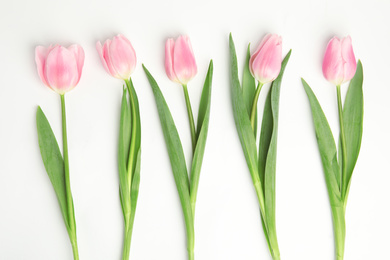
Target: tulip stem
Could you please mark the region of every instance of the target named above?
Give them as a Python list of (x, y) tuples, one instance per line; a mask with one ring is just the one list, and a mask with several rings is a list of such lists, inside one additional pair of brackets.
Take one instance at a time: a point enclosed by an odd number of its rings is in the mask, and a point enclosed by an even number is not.
[(62, 126), (63, 148), (64, 170), (65, 174), (65, 181), (66, 195), (68, 211), (68, 225), (67, 227), (69, 236), (71, 241), (73, 252), (74, 260), (79, 260), (78, 251), (76, 231), (76, 226), (74, 214), (74, 209), (72, 196), (70, 184), (69, 167), (68, 149), (67, 136), (66, 118), (65, 99), (65, 95), (62, 93), (61, 98), (62, 122)]
[(190, 125), (191, 133), (192, 146), (193, 152), (195, 151), (196, 143), (196, 136), (194, 120), (192, 110), (188, 92), (187, 85), (182, 84), (185, 98), (188, 115)]
[(342, 166), (342, 170), (340, 186), (341, 190), (342, 200), (344, 201), (345, 197), (345, 194), (347, 186), (347, 177), (346, 173), (347, 159), (347, 155), (346, 144), (344, 126), (343, 113), (341, 95), (340, 85), (338, 85), (337, 88), (338, 111), (339, 115), (340, 131), (340, 135), (342, 158), (342, 163), (341, 161)]
[(252, 107), (250, 116), (250, 120), (252, 128), (254, 131), (255, 119), (257, 110), (257, 106), (259, 95), (263, 85), (261, 82), (259, 82), (256, 90), (254, 98), (252, 103)]

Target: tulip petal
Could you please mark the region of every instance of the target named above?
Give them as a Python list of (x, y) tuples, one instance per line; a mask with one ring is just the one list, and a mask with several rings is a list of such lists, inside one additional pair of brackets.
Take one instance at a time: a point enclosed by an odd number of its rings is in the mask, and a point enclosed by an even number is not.
[(323, 64), (323, 68), (322, 66), (324, 76), (326, 79), (335, 85), (339, 85), (343, 82), (344, 78), (344, 61), (342, 57), (341, 47), (341, 43), (338, 37), (333, 37), (328, 43), (324, 57)]
[(83, 48), (79, 45), (75, 44), (73, 45), (71, 45), (68, 49), (74, 56), (77, 64), (78, 76), (78, 78), (76, 84), (78, 84), (79, 80), (80, 80), (84, 63), (85, 56)]
[(119, 77), (123, 79), (129, 79), (136, 66), (136, 55), (134, 50), (129, 40), (121, 35), (117, 35), (112, 41), (109, 47), (109, 50), (111, 61)]
[(45, 67), (46, 59), (48, 53), (48, 49), (43, 46), (37, 46), (35, 49), (35, 59), (39, 76), (42, 82), (47, 86), (49, 86), (49, 85), (46, 80), (44, 75), (44, 71)]
[(261, 47), (262, 48), (258, 48), (258, 53), (255, 53), (253, 57), (250, 62), (252, 69), (254, 77), (260, 82), (264, 84), (273, 81), (277, 77), (279, 73), (281, 68), (282, 56), (282, 41), (281, 37), (275, 34), (270, 36), (268, 34), (266, 37), (266, 41), (262, 42)]
[(63, 94), (68, 91), (75, 87), (79, 79), (76, 59), (72, 53), (67, 49), (61, 46), (57, 46), (51, 50), (47, 57), (45, 67), (45, 74), (47, 82), (52, 89), (58, 93)]
[(352, 79), (356, 71), (357, 64), (356, 61), (352, 46), (352, 41), (350, 36), (346, 36), (348, 37), (343, 38), (341, 43), (341, 47), (342, 57), (344, 61), (344, 82), (346, 82)]
[(190, 41), (187, 36), (181, 36), (175, 41), (174, 51), (173, 56), (174, 54), (173, 64), (174, 70), (178, 80), (185, 85), (196, 75), (197, 71), (197, 67), (195, 59)]
[(104, 44), (103, 47), (103, 57), (106, 63), (108, 70), (108, 71), (113, 77), (120, 78), (117, 71), (115, 69), (112, 63), (110, 53), (110, 46), (112, 41), (109, 39), (107, 39)]
[(96, 48), (100, 58), (103, 65), (103, 66), (108, 73), (111, 74), (111, 73), (107, 65), (107, 63), (104, 57), (103, 46), (99, 40), (96, 44)]
[(166, 41), (165, 50), (165, 67), (166, 73), (169, 79), (175, 82), (180, 83), (174, 71), (173, 65), (174, 61), (173, 56), (175, 44), (174, 40), (171, 38)]

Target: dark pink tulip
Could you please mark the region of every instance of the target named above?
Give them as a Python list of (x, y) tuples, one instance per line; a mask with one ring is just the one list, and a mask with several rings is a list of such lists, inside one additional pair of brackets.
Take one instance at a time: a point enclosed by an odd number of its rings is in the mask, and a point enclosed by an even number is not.
[(37, 66), (38, 73), (43, 83), (59, 94), (62, 95), (75, 87), (78, 83), (80, 79), (84, 62), (84, 52), (82, 47), (75, 44), (68, 48), (58, 45), (46, 47), (41, 46), (37, 46), (35, 50), (35, 59)]
[(340, 40), (338, 37), (333, 37), (329, 42), (327, 46), (323, 62), (322, 68), (324, 77), (330, 82), (337, 86), (338, 86), (350, 80), (354, 76), (356, 69), (357, 65), (352, 46), (351, 36), (348, 36)]
[(175, 42), (173, 39), (168, 39), (166, 43), (165, 50), (165, 67), (166, 73), (170, 80), (185, 85), (197, 74), (197, 67), (194, 55), (190, 41), (189, 37), (185, 36), (179, 36)]

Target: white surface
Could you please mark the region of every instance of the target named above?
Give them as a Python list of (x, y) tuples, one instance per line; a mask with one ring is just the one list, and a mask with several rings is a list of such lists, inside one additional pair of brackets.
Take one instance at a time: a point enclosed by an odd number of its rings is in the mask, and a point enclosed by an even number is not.
[[(283, 36), (283, 54), (292, 48), (293, 52), (284, 76), (281, 93), (277, 171), (277, 227), (282, 259), (321, 260), (334, 259), (333, 235), (330, 208), (308, 102), (299, 78), (304, 77), (312, 87), (323, 107), (335, 136), (338, 132), (336, 90), (323, 78), (321, 70), (322, 57), (328, 40), (334, 35), (341, 36), (351, 34), (356, 57), (362, 59), (364, 70), (365, 112), (363, 142), (353, 178), (346, 217), (347, 231), (345, 260), (390, 259), (389, 245), (390, 219), (389, 200), (390, 196), (389, 153), (390, 140), (388, 75), (390, 70), (389, 0), (308, 1), (249, 1), (197, 0), (93, 1), (3, 0), (0, 5), (0, 43), (2, 52), (0, 63), (0, 260), (72, 259), (71, 248), (54, 192), (40, 157), (35, 122), (36, 107), (40, 105), (49, 119), (57, 138), (61, 138), (60, 101), (58, 96), (42, 84), (37, 74), (34, 59), (34, 47), (39, 45), (79, 43), (84, 47), (86, 56), (82, 78), (77, 88), (67, 95), (67, 107), (71, 178), (78, 232), (80, 260), (121, 259), (123, 220), (118, 193), (117, 150), (121, 82), (111, 77), (104, 71), (95, 48), (95, 42), (122, 33), (130, 39), (137, 53), (138, 63), (133, 79), (139, 96), (142, 121), (142, 157), (140, 190), (131, 248), (131, 260), (186, 259), (185, 230), (182, 212), (170, 166), (153, 95), (141, 66), (145, 64), (157, 80), (169, 105), (181, 136), (186, 155), (190, 154), (190, 135), (182, 90), (166, 77), (163, 65), (165, 39), (183, 34), (190, 35), (198, 65), (199, 75), (188, 85), (195, 116), (209, 59), (214, 59), (214, 73), (210, 127), (200, 182), (196, 211), (196, 259), (270, 259), (260, 222), (258, 204), (234, 124), (230, 95), (228, 37), (229, 32), (233, 33), (241, 68), (248, 42), (256, 45), (266, 33), (277, 33)], [(262, 91), (261, 106), (265, 95)]]

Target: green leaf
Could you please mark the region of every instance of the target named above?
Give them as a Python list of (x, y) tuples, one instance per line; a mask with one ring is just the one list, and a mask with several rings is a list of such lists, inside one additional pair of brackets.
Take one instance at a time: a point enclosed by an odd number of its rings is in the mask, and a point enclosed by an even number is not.
[(211, 98), (212, 79), (213, 73), (213, 63), (211, 60), (208, 71), (203, 88), (199, 108), (197, 126), (197, 141), (192, 163), (191, 172), (190, 190), (191, 204), (193, 215), (195, 214), (195, 206), (200, 175), (203, 158), (207, 137), (209, 121)]
[[(185, 159), (181, 142), (175, 125), (170, 111), (157, 83), (145, 66), (143, 65), (144, 70), (152, 88), (156, 103), (159, 116), (167, 148), (176, 185), (179, 195), (185, 219), (188, 239), (193, 239), (194, 227), (193, 218), (190, 200), (190, 189), (187, 169)], [(188, 241), (189, 245), (194, 243), (192, 241)]]
[(318, 101), (315, 95), (312, 91), (308, 84), (302, 79), (302, 83), (305, 90), (309, 99), (314, 123), (315, 131), (320, 153), (326, 181), (328, 193), (330, 199), (331, 205), (338, 205), (341, 200), (340, 173), (340, 169), (337, 160), (337, 152), (334, 139), (330, 128), (328, 122)]
[(127, 91), (124, 87), (123, 91), (121, 107), (120, 128), (119, 139), (119, 143), (118, 166), (119, 170), (120, 190), (120, 194), (122, 209), (124, 216), (128, 215), (130, 213), (130, 209), (129, 205), (130, 199), (129, 195), (130, 193), (130, 188), (127, 181), (127, 168), (129, 153), (130, 146), (131, 126), (131, 116), (130, 109), (127, 97)]
[(141, 152), (139, 149), (136, 154), (136, 166), (134, 172), (133, 179), (132, 177), (131, 196), (131, 206), (130, 225), (130, 229), (132, 230), (134, 222), (135, 215), (138, 197), (140, 180), (140, 164)]
[[(246, 105), (248, 112), (249, 117), (251, 116), (250, 115), (256, 90), (256, 82), (250, 71), (249, 66), (250, 56), (251, 58), (250, 51), (250, 44), (248, 44), (246, 59), (244, 67), (243, 77), (242, 80), (242, 90), (244, 101)], [(257, 130), (257, 109), (256, 111), (254, 129), (255, 136), (256, 136)]]
[[(273, 251), (273, 255), (279, 255), (279, 250), (278, 246), (276, 233), (275, 212), (275, 193), (276, 171), (277, 143), (278, 126), (279, 106), (280, 89), (283, 75), (284, 71), (289, 59), (291, 54), (291, 49), (284, 59), (282, 63), (281, 69), (279, 75), (273, 82), (270, 89), (270, 102), (265, 103), (271, 106), (272, 119), (269, 118), (269, 112), (265, 112), (266, 119), (263, 116), (263, 123), (265, 119), (264, 127), (268, 126), (267, 125), (272, 127), (272, 135), (269, 144), (266, 161), (265, 168), (264, 184), (265, 188), (264, 190), (265, 196), (265, 206), (266, 216), (269, 238)], [(267, 123), (272, 120), (271, 124)]]
[(40, 107), (38, 107), (36, 115), (36, 119), (39, 145), (42, 158), (46, 171), (49, 177), (55, 191), (60, 207), (65, 224), (69, 231), (69, 224), (66, 195), (65, 178), (64, 162), (58, 144), (51, 127), (45, 115)]
[(247, 163), (253, 182), (255, 186), (261, 183), (258, 175), (257, 156), (257, 152), (255, 139), (251, 125), (248, 113), (242, 93), (238, 77), (237, 58), (234, 44), (231, 33), (229, 39), (230, 52), (230, 56), (231, 70), (230, 74), (231, 78), (231, 86), (233, 107), (233, 111), (236, 127)]
[(347, 186), (345, 193), (347, 197), (351, 181), (352, 174), (357, 161), (360, 149), (362, 137), (363, 129), (363, 115), (364, 111), (363, 104), (363, 71), (361, 63), (359, 59), (357, 66), (356, 72), (350, 83), (346, 96), (343, 111), (344, 123), (344, 127), (346, 139), (347, 161), (347, 171), (346, 169), (347, 177)]

